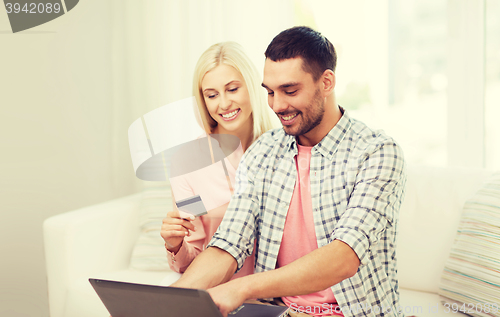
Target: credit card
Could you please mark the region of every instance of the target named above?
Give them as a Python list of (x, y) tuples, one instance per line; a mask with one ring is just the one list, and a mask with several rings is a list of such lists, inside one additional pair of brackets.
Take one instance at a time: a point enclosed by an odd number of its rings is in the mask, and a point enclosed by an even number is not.
[(207, 214), (207, 211), (201, 199), (200, 195), (196, 195), (188, 198), (177, 201), (176, 200), (176, 204), (179, 210), (188, 213), (197, 217), (203, 215)]

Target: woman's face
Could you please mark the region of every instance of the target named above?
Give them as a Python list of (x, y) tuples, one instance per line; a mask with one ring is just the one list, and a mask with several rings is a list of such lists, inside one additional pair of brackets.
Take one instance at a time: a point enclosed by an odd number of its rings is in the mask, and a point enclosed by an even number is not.
[(214, 132), (219, 133), (239, 134), (243, 132), (247, 133), (251, 133), (253, 128), (252, 115), (252, 110), (248, 90), (241, 73), (231, 66), (221, 64), (204, 75), (201, 84), (202, 92), (209, 114), (218, 124)]

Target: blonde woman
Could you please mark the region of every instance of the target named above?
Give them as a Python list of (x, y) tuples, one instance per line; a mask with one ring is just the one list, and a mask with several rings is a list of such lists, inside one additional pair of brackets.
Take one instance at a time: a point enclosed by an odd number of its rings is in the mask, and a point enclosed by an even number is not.
[[(205, 247), (218, 227), (226, 210), (230, 197), (226, 176), (228, 173), (230, 181), (234, 184), (235, 171), (242, 153), (262, 134), (268, 130), (280, 126), (278, 119), (267, 104), (264, 91), (261, 86), (261, 80), (255, 67), (244, 52), (241, 46), (233, 42), (223, 42), (212, 46), (201, 55), (195, 69), (193, 84), (193, 93), (197, 101), (200, 117), (207, 134), (227, 134), (235, 136), (240, 140), (240, 151), (236, 151), (227, 157), (226, 174), (218, 172), (215, 164), (207, 168), (201, 173), (192, 173), (171, 179), (172, 191), (176, 201), (196, 195), (200, 195), (208, 213), (200, 217), (187, 219), (181, 218), (178, 210), (171, 211), (163, 221), (161, 235), (164, 239), (171, 269), (181, 274)], [(252, 274), (254, 267), (254, 257), (250, 256), (235, 277)]]

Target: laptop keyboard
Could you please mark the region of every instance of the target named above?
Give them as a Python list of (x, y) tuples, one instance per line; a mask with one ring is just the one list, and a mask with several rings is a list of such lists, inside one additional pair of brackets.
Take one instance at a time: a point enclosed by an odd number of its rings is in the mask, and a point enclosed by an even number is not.
[(230, 315), (234, 315), (238, 313), (244, 306), (245, 305), (242, 305), (240, 306), (228, 314)]

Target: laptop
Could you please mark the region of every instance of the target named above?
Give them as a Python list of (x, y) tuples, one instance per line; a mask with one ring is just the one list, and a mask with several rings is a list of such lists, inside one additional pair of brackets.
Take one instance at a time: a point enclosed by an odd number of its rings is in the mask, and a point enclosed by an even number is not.
[[(88, 279), (112, 317), (191, 317), (195, 316), (212, 317), (222, 317), (222, 315), (208, 293), (204, 290), (169, 287), (130, 283), (97, 279)], [(245, 303), (228, 315), (232, 317), (281, 317), (288, 316), (288, 307), (270, 305), (248, 304)]]

